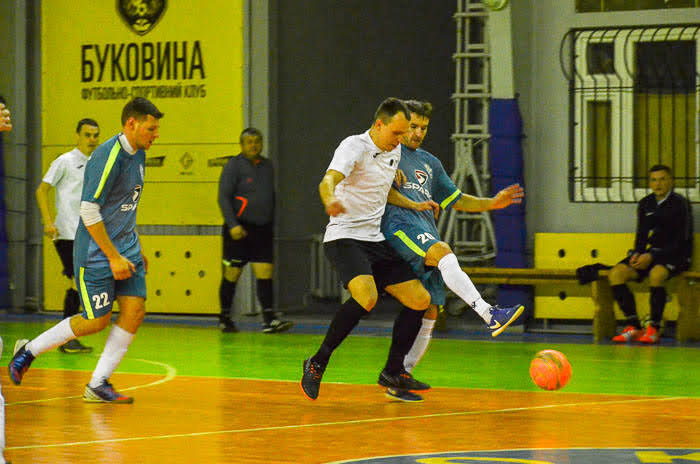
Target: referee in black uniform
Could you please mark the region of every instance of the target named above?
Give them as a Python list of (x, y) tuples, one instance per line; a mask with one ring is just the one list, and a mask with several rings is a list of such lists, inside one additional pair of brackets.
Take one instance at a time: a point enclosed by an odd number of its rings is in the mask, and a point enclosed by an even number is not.
[[(636, 341), (649, 344), (658, 343), (660, 334), (659, 330), (667, 297), (666, 291), (663, 285), (668, 279), (690, 268), (693, 249), (693, 228), (692, 209), (687, 199), (673, 190), (673, 179), (671, 170), (667, 165), (653, 165), (649, 172), (649, 182), (652, 193), (640, 200), (637, 212), (637, 228), (634, 247), (626, 258), (612, 268), (609, 274), (609, 280), (614, 296), (626, 318), (625, 329), (612, 340), (621, 343)], [(649, 277), (650, 295), (650, 323), (643, 331), (636, 309), (634, 297), (625, 282), (633, 280), (640, 281)]]
[(253, 127), (244, 129), (240, 136), (241, 153), (229, 160), (222, 170), (219, 185), (218, 200), (225, 222), (222, 228), (223, 242), (223, 274), (219, 291), (221, 312), (219, 321), (223, 332), (236, 332), (237, 328), (231, 318), (231, 309), (235, 293), (236, 284), (243, 266), (251, 262), (256, 279), (257, 295), (263, 310), (263, 333), (273, 333), (285, 331), (292, 327), (293, 322), (276, 319), (273, 309), (273, 251), (274, 207), (275, 197), (273, 167), (271, 161), (261, 156), (263, 144), (261, 131)]

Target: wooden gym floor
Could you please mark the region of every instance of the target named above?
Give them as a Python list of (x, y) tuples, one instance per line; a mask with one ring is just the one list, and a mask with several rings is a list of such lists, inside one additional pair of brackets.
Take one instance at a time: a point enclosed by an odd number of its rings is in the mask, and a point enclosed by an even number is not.
[[(96, 349), (94, 354), (68, 355), (53, 351), (38, 357), (19, 386), (11, 385), (5, 370), (16, 338), (31, 338), (52, 325), (56, 320), (44, 322), (0, 322), (0, 332), (5, 342), (0, 381), (6, 401), (6, 457), (15, 464), (30, 463), (296, 463), (362, 462), (385, 463), (520, 462), (525, 463), (700, 462), (700, 350), (697, 345), (673, 346), (670, 341), (659, 347), (576, 344), (565, 338), (529, 341), (532, 337), (505, 334), (496, 340), (434, 339), (415, 376), (434, 385), (421, 404), (392, 403), (375, 383), (385, 359), (390, 340), (384, 336), (351, 336), (334, 355), (324, 378), (319, 399), (312, 403), (301, 394), (298, 383), (302, 362), (319, 344), (323, 336), (300, 327), (287, 334), (265, 335), (252, 331), (222, 335), (216, 328), (148, 323), (141, 329), (112, 381), (116, 388), (136, 397), (133, 405), (85, 404), (80, 398), (106, 337), (106, 332), (82, 340)], [(528, 364), (534, 353), (547, 347), (566, 353), (573, 367), (572, 381), (558, 393), (538, 390), (528, 378)]]

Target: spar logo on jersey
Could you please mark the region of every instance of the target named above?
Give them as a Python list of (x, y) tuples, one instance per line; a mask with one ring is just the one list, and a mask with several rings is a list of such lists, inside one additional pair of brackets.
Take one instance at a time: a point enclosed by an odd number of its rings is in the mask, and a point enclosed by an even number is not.
[(421, 186), (424, 185), (428, 178), (428, 174), (425, 172), (421, 170), (416, 169), (414, 172), (416, 178)]
[(121, 204), (121, 211), (126, 212), (136, 210), (141, 193), (141, 189), (142, 189), (141, 185), (137, 185), (134, 189), (134, 191), (132, 194), (132, 203)]

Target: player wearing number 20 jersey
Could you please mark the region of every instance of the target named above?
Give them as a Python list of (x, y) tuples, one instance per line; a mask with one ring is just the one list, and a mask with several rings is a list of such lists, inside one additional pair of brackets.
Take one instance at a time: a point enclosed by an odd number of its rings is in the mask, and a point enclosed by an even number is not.
[[(391, 245), (412, 267), (431, 295), (431, 303), (441, 305), (445, 303), (445, 286), (439, 271), (432, 267), (426, 267), (424, 263), (427, 250), (440, 240), (432, 210), (418, 211), (387, 204), (381, 224), (381, 231)], [(402, 144), (399, 168), (406, 175), (406, 181), (402, 187), (396, 189), (402, 194), (415, 202), (436, 201), (444, 211), (462, 197), (462, 192), (455, 185), (445, 171), (440, 161), (430, 153), (420, 148), (413, 150)]]

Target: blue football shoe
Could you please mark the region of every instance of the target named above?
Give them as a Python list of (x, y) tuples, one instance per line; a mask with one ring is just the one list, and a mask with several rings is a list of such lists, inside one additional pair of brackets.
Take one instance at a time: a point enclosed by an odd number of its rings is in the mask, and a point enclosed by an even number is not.
[(509, 326), (514, 323), (523, 312), (524, 310), (524, 306), (519, 304), (511, 307), (506, 307), (492, 306), (490, 310), (491, 316), (492, 316), (491, 321), (487, 326), (492, 333), (492, 337), (495, 337), (499, 335)]
[(35, 358), (30, 351), (26, 351), (25, 347), (29, 340), (25, 339), (21, 339), (16, 341), (14, 354), (8, 366), (9, 376), (12, 381), (15, 385), (19, 385), (21, 383), (23, 376), (29, 368)]

